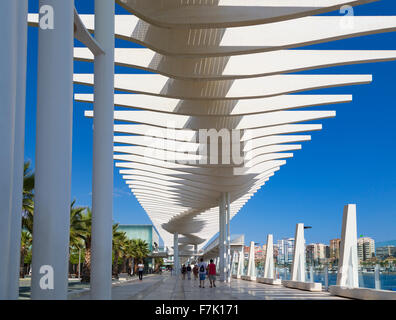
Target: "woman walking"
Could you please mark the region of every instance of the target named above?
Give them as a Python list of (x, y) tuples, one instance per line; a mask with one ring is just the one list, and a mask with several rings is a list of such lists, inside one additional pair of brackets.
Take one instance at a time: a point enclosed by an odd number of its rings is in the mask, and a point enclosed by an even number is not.
[(194, 279), (195, 280), (197, 280), (198, 279), (199, 269), (197, 264), (195, 264), (193, 269)]

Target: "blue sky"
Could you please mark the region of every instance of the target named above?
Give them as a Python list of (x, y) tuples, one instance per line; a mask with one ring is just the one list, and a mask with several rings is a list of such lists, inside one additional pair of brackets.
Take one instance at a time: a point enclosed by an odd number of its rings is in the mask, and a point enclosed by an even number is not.
[[(373, 82), (369, 85), (356, 86), (312, 91), (312, 93), (353, 94), (353, 103), (319, 107), (315, 109), (338, 111), (336, 118), (323, 120), (323, 130), (312, 134), (312, 141), (303, 143), (303, 149), (295, 152), (294, 158), (287, 160), (287, 164), (252, 198), (231, 222), (231, 234), (245, 234), (246, 244), (250, 241), (265, 243), (266, 234), (273, 232), (275, 239), (294, 236), (295, 224), (301, 222), (314, 227), (306, 231), (306, 242), (327, 242), (331, 239), (340, 236), (343, 206), (348, 203), (357, 203), (358, 234), (372, 237), (377, 241), (396, 239), (396, 170), (394, 165), (396, 153), (396, 132), (395, 128), (396, 110), (396, 62), (375, 63), (316, 70), (308, 73), (318, 73), (373, 74)], [(72, 185), (72, 198), (77, 200), (77, 205), (91, 206), (92, 120), (84, 117), (84, 110), (91, 109), (90, 104), (74, 103)], [(37, 30), (29, 27), (25, 158), (34, 164), (35, 144), (37, 54)], [(114, 220), (124, 224), (147, 224), (151, 222), (115, 169), (114, 174)], [(312, 49), (383, 49), (396, 50), (396, 33), (386, 33), (306, 47)], [(396, 15), (396, 4), (394, 0), (384, 0), (355, 8), (355, 15)], [(93, 13), (93, 0), (78, 0), (75, 5), (80, 13)], [(91, 64), (80, 62), (75, 64), (75, 71), (81, 73), (94, 71)], [(29, 0), (29, 12), (37, 12), (38, 0)], [(117, 40), (117, 45), (135, 47), (133, 43)], [(92, 92), (90, 88), (75, 86), (78, 92)], [(117, 13), (124, 13), (121, 8), (117, 6)], [(117, 68), (121, 73), (125, 69)]]

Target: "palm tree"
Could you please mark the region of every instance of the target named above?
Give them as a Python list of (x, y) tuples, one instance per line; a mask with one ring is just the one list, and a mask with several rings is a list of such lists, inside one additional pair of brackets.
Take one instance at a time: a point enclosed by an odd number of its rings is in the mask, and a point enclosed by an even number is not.
[(87, 209), (84, 207), (74, 207), (76, 201), (75, 200), (71, 203), (70, 210), (70, 230), (69, 253), (69, 261), (72, 250), (77, 251), (82, 248), (83, 244), (83, 237), (85, 233), (86, 226), (83, 220), (83, 212)]
[(85, 255), (84, 262), (82, 270), (82, 279), (81, 281), (85, 283), (89, 283), (90, 282), (91, 260), (91, 247), (92, 239), (91, 235), (92, 219), (92, 212), (90, 208), (86, 208), (86, 212), (82, 217), (82, 221), (84, 228), (84, 229), (80, 236), (83, 240), (85, 248)]
[(134, 260), (134, 272), (136, 273), (137, 264), (136, 261), (141, 261), (148, 256), (150, 252), (149, 249), (148, 244), (144, 240), (138, 239), (133, 239), (131, 242), (131, 254)]
[(71, 204), (70, 209), (70, 246), (76, 248), (82, 247), (81, 246), (81, 240), (83, 240), (83, 236), (85, 232), (86, 226), (83, 213), (86, 209), (85, 207), (78, 207), (74, 208), (75, 203), (75, 199)]
[(121, 272), (125, 272), (131, 275), (131, 264), (133, 256), (132, 247), (132, 240), (128, 239), (127, 239), (125, 243), (125, 246), (123, 251), (122, 252), (122, 265), (123, 271)]
[(26, 231), (22, 231), (21, 238), (20, 260), (20, 274), (21, 278), (24, 278), (25, 276), (25, 268), (24, 266), (25, 262), (25, 258), (31, 249), (32, 241), (32, 237), (30, 232)]
[(128, 243), (128, 239), (125, 232), (116, 231), (118, 230), (119, 224), (114, 224), (113, 227), (113, 237), (112, 244), (114, 256), (113, 265), (113, 277), (118, 278), (119, 269), (118, 266), (120, 255), (124, 256), (124, 255), (127, 250)]
[(30, 166), (30, 161), (24, 163), (24, 168), (23, 189), (22, 212), (22, 225), (25, 230), (29, 231), (30, 234), (33, 234), (33, 223), (34, 201), (34, 193), (35, 175)]
[(164, 262), (163, 258), (158, 258), (158, 257), (154, 259), (155, 263), (154, 270), (155, 272), (159, 272), (161, 267), (163, 266)]
[(23, 189), (22, 206), (22, 225), (23, 229), (21, 235), (20, 260), (20, 275), (23, 279), (26, 274), (24, 264), (25, 266), (25, 258), (29, 253), (31, 249), (32, 242), (33, 224), (34, 200), (34, 191), (35, 177), (34, 173), (30, 167), (30, 160), (24, 163)]

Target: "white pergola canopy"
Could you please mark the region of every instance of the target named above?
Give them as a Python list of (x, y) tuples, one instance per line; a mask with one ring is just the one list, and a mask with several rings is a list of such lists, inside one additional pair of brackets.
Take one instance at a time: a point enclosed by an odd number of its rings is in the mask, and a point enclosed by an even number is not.
[[(114, 78), (115, 96), (115, 114), (114, 159), (122, 177), (150, 218), (168, 247), (172, 247), (173, 233), (183, 234), (179, 239), (181, 251), (189, 245), (204, 246), (219, 230), (219, 198), (224, 191), (230, 194), (232, 219), (244, 205), (293, 155), (291, 151), (301, 149), (301, 143), (312, 139), (306, 132), (321, 130), (320, 120), (336, 116), (334, 111), (312, 110), (318, 106), (351, 102), (353, 97), (348, 94), (314, 94), (304, 92), (317, 89), (365, 84), (372, 82), (372, 75), (356, 74), (300, 74), (296, 72), (353, 64), (396, 60), (396, 51), (372, 50), (303, 50), (303, 46), (396, 30), (396, 16), (354, 16), (351, 24), (346, 16), (311, 16), (340, 9), (344, 5), (353, 6), (368, 3), (375, 0), (235, 0), (199, 1), (117, 0), (116, 2), (134, 15), (117, 15), (115, 19), (115, 37), (142, 45), (146, 48), (115, 48), (115, 64), (127, 68), (148, 71), (153, 74), (117, 73)], [(221, 157), (221, 163), (210, 163), (218, 139), (199, 140), (203, 130), (214, 130), (225, 139), (233, 137), (233, 132), (240, 135), (217, 148)], [(88, 48), (74, 48), (75, 60), (93, 62), (95, 57)], [(74, 83), (94, 86), (94, 75), (75, 73)], [(81, 21), (90, 32), (95, 30), (94, 15), (80, 15)], [(77, 93), (74, 100), (86, 103), (94, 103), (94, 95)], [(29, 15), (29, 22), (37, 25), (38, 15)], [(240, 162), (224, 160), (236, 153)], [(86, 111), (86, 117), (94, 117), (93, 111)]]

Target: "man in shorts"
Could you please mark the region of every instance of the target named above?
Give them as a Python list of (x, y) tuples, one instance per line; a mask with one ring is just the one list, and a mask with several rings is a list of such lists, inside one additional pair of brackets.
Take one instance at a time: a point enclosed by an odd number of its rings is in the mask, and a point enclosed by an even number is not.
[(210, 288), (215, 287), (216, 287), (215, 283), (216, 279), (216, 266), (213, 261), (213, 259), (211, 259), (208, 268), (208, 275), (210, 283)]
[(201, 258), (200, 261), (199, 265), (198, 263), (199, 275), (200, 283), (199, 287), (201, 288), (205, 288), (204, 285), (205, 280), (206, 276), (207, 263), (203, 262), (203, 258)]

